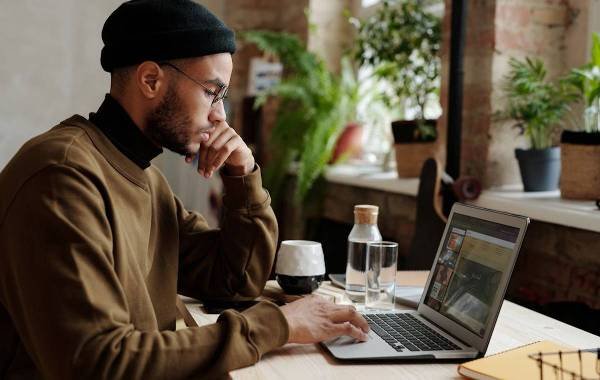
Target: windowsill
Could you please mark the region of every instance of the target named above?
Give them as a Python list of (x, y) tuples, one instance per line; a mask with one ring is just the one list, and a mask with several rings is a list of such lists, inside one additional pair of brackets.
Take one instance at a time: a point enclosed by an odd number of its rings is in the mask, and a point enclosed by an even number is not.
[[(547, 192), (524, 192), (517, 186), (507, 186), (507, 187), (485, 190), (477, 200), (471, 203), (479, 206), (527, 216), (534, 220), (597, 232), (600, 232), (600, 212), (593, 201), (577, 201), (561, 199), (559, 191)], [(325, 177), (329, 182), (349, 185), (411, 196), (417, 196), (419, 182), (418, 178), (398, 178), (395, 171), (384, 172), (377, 166), (336, 165), (327, 169)]]
[(559, 190), (547, 192), (523, 192), (521, 186), (509, 186), (501, 188), (485, 190), (478, 199), (473, 203), (480, 206), (517, 214), (525, 215), (535, 220), (572, 227), (591, 231), (600, 232), (600, 212), (593, 201), (580, 201), (561, 199)]
[(417, 196), (419, 180), (418, 178), (406, 178), (400, 179), (395, 171), (383, 172), (380, 166), (368, 165), (362, 166), (341, 164), (329, 167), (326, 171), (324, 176), (329, 182), (355, 186), (413, 196)]

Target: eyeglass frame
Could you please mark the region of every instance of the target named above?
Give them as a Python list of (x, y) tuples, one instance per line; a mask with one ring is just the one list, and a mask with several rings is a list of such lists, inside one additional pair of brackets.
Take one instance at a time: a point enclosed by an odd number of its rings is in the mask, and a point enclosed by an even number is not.
[(213, 96), (211, 107), (217, 103), (227, 98), (229, 87), (219, 81), (205, 81), (218, 86), (218, 91), (214, 91), (201, 82), (195, 79), (184, 71), (175, 65), (169, 62), (164, 61), (162, 62), (157, 62), (159, 66), (164, 65), (173, 68), (177, 72), (181, 74), (196, 84), (200, 86), (212, 96)]

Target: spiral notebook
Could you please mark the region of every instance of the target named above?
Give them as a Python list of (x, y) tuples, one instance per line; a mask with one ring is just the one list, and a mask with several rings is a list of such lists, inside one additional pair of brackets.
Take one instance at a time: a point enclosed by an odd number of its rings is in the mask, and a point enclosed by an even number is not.
[[(550, 365), (544, 365), (542, 378), (540, 374), (540, 364), (529, 356), (541, 353), (555, 353), (559, 351), (571, 351), (575, 349), (549, 341), (540, 341), (486, 357), (461, 364), (458, 368), (458, 373), (466, 377), (479, 380), (510, 379), (561, 379), (561, 375)], [(580, 363), (578, 355), (562, 355), (562, 369), (579, 374), (581, 370), (583, 379), (596, 379), (600, 376), (596, 371), (597, 357), (596, 353), (588, 352), (582, 352), (582, 359)], [(557, 367), (561, 365), (558, 355), (554, 355), (545, 360)]]

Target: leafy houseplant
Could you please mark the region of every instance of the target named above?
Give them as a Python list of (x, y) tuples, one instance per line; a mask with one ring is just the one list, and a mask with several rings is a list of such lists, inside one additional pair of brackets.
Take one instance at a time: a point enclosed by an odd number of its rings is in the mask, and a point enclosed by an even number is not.
[(245, 40), (255, 44), (263, 51), (277, 56), (284, 66), (285, 74), (281, 82), (271, 90), (257, 99), (257, 105), (263, 104), (269, 96), (275, 96), (280, 100), (275, 125), (270, 138), (270, 148), (272, 156), (265, 173), (265, 184), (276, 201), (279, 197), (280, 188), (292, 162), (298, 161), (297, 182), (295, 200), (299, 202), (303, 201), (317, 178), (321, 175), (330, 159), (338, 136), (353, 110), (352, 91), (345, 89), (352, 84), (328, 71), (323, 61), (313, 53), (309, 52), (300, 40), (291, 34), (266, 31), (250, 31), (243, 34)]
[[(426, 108), (433, 102), (438, 102), (440, 79), (440, 62), (439, 53), (441, 41), (441, 19), (425, 10), (424, 2), (416, 0), (384, 0), (381, 7), (370, 17), (365, 20), (353, 20), (358, 29), (355, 56), (361, 66), (370, 68), (373, 75), (384, 83), (382, 97), (389, 107), (398, 111), (405, 117), (410, 110), (415, 111), (415, 120), (398, 120), (391, 123), (395, 142), (399, 176), (417, 176), (425, 159), (435, 154), (432, 148), (437, 137), (434, 120), (426, 120)], [(403, 150), (410, 149), (405, 143), (431, 143), (414, 148), (409, 152)], [(406, 161), (406, 157), (414, 157), (419, 153), (424, 157), (417, 162)], [(407, 162), (411, 162), (407, 167), (403, 164)]]
[(516, 149), (515, 153), (518, 160), (525, 191), (540, 191), (555, 190), (558, 186), (560, 167), (560, 148), (553, 145), (553, 139), (556, 133), (562, 126), (562, 119), (570, 109), (569, 104), (576, 99), (576, 95), (569, 84), (562, 80), (550, 81), (546, 79), (546, 70), (541, 60), (526, 58), (523, 62), (513, 58), (509, 62), (510, 70), (505, 79), (505, 84), (503, 89), (507, 99), (507, 107), (503, 114), (517, 122), (514, 126), (520, 129), (530, 142), (530, 149)]
[(584, 126), (585, 132), (593, 133), (594, 132), (600, 132), (600, 34), (595, 33), (592, 37), (593, 39), (590, 62), (579, 68), (573, 69), (568, 79), (570, 83), (578, 89), (586, 104), (586, 109), (584, 117)]
[(562, 198), (596, 200), (600, 199), (600, 34), (592, 34), (593, 40), (590, 61), (581, 67), (573, 69), (567, 78), (568, 83), (574, 86), (586, 106), (584, 113), (584, 127), (582, 131), (564, 131), (561, 136), (562, 168), (560, 184)]

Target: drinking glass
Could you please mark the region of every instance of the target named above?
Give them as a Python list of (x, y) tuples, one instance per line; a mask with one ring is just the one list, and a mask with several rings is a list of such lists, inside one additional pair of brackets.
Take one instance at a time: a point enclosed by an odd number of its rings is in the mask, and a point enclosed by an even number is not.
[(383, 241), (367, 243), (366, 268), (366, 286), (365, 307), (371, 309), (381, 309), (388, 310), (394, 308), (395, 286), (395, 281), (397, 266), (398, 244), (395, 242)]

